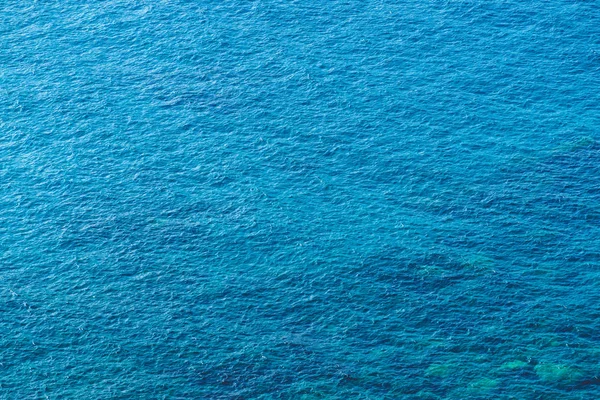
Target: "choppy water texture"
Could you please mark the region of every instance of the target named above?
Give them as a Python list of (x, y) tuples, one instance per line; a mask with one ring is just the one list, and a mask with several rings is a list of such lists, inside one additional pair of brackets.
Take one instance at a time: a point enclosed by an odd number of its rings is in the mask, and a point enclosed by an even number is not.
[(0, 49), (0, 398), (5, 399), (276, 399), (599, 399), (600, 395), (600, 6), (597, 1), (259, 1), (8, 1), (1, 2)]

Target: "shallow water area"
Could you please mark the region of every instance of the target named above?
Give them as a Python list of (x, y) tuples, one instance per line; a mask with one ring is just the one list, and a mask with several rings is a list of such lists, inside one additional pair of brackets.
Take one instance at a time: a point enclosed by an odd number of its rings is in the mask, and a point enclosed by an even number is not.
[(208, 1), (3, 2), (0, 42), (0, 308), (0, 398), (331, 399), (588, 399), (599, 397), (600, 268), (600, 7), (587, 1), (358, 2)]

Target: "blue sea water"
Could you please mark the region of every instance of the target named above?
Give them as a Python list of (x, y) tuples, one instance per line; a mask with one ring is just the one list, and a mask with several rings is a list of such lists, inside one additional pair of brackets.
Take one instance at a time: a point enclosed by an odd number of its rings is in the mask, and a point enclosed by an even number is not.
[(183, 0), (27, 1), (4, 0), (0, 5), (0, 399), (597, 399), (600, 395), (600, 6), (595, 0), (339, 1), (187, 1)]

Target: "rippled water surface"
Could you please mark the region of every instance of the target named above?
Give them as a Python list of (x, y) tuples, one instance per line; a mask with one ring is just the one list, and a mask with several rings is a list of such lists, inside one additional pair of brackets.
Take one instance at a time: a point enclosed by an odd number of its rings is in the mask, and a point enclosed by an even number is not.
[(3, 1), (0, 7), (0, 399), (600, 399), (600, 4), (596, 1), (571, 0), (375, 1), (186, 1), (182, 0)]

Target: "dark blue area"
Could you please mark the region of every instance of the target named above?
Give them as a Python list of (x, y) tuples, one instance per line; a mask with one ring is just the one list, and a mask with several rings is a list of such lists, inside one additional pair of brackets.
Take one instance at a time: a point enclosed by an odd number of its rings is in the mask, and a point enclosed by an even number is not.
[(600, 7), (595, 1), (471, 1), (464, 2), (388, 1), (103, 1), (4, 2), (0, 7), (0, 398), (331, 399), (590, 399), (600, 397), (600, 137)]

